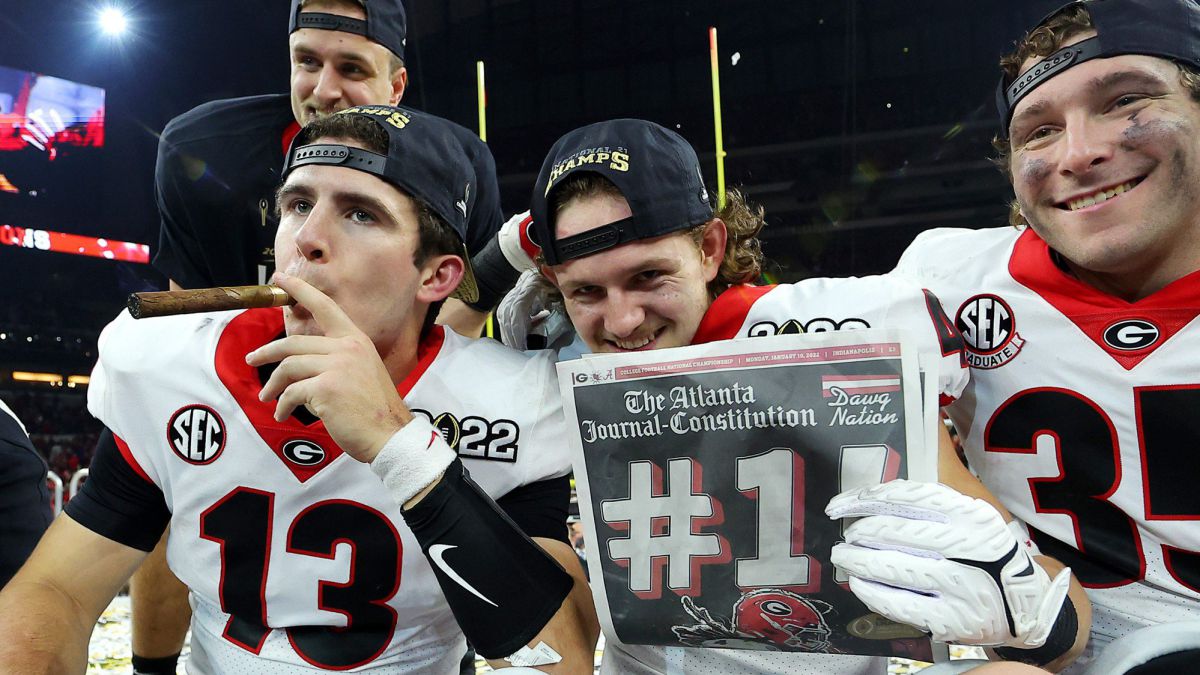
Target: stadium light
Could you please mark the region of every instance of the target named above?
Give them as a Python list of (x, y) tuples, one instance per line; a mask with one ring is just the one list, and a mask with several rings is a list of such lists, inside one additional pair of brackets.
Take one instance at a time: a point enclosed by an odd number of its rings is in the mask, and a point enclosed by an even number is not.
[(114, 6), (110, 6), (102, 9), (99, 13), (99, 24), (102, 31), (111, 37), (121, 37), (128, 27), (128, 20), (123, 10)]

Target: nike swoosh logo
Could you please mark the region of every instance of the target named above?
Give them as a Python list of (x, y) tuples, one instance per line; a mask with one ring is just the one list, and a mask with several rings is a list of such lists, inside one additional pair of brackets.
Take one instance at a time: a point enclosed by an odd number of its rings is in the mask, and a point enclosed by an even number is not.
[(1016, 573), (1014, 576), (1020, 577), (1021, 576), (1028, 576), (1034, 574), (1034, 568), (1032, 560), (1029, 560), (1026, 568), (1020, 572)]
[(430, 547), (429, 552), (431, 558), (437, 567), (447, 576), (460, 586), (480, 599), (498, 609), (498, 605), (479, 592), (450, 567), (443, 557), (446, 552), (457, 547), (453, 545), (435, 544)]

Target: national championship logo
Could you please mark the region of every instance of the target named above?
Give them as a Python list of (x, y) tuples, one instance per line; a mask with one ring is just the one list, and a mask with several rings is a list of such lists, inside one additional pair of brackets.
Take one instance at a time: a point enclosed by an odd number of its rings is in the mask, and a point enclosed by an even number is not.
[(167, 440), (176, 455), (190, 464), (201, 465), (209, 464), (217, 459), (224, 449), (226, 441), (226, 434), (223, 421), (216, 411), (207, 406), (195, 404), (180, 409), (171, 418), (167, 427)]
[(424, 409), (414, 408), (412, 412), (428, 420), (441, 434), (449, 447), (461, 457), (509, 462), (516, 462), (519, 428), (515, 421), (504, 419), (489, 420), (476, 416), (465, 416), (460, 418), (451, 412), (444, 412), (436, 414)]
[(966, 359), (971, 368), (994, 369), (1004, 365), (1017, 356), (1026, 341), (1017, 333), (1014, 314), (1008, 304), (998, 296), (990, 294), (982, 294), (971, 297), (960, 306), (955, 319), (955, 326), (961, 334), (966, 344)]
[(767, 337), (777, 335), (786, 335), (812, 333), (819, 333), (870, 328), (870, 324), (864, 319), (853, 317), (838, 320), (824, 317), (817, 317), (804, 322), (793, 318), (778, 324), (772, 321), (760, 321), (750, 326), (747, 332), (747, 337)]

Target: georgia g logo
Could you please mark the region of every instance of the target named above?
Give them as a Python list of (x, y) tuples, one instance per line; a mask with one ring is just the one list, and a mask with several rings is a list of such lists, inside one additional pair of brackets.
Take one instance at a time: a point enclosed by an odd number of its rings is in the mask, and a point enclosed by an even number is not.
[(295, 439), (285, 443), (282, 448), (282, 454), (288, 461), (301, 466), (314, 466), (323, 462), (327, 454), (321, 446), (307, 439)]
[(170, 419), (167, 430), (168, 443), (177, 455), (186, 462), (198, 465), (208, 464), (216, 460), (223, 451), (226, 441), (226, 434), (223, 421), (216, 411), (207, 406), (195, 404), (180, 409)]
[(1105, 329), (1102, 336), (1105, 344), (1113, 349), (1124, 351), (1135, 351), (1147, 348), (1155, 344), (1162, 333), (1156, 325), (1148, 321), (1140, 319), (1126, 319), (1114, 323)]

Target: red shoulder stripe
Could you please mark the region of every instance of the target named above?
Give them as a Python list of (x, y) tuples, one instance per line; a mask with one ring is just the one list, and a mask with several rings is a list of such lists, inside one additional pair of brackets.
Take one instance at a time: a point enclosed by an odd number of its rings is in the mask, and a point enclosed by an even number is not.
[(129, 447), (125, 441), (114, 433), (113, 438), (122, 456), (130, 467), (142, 478), (153, 485), (154, 483), (145, 471), (140, 465), (134, 457)]

